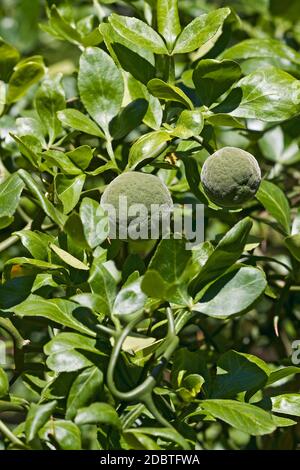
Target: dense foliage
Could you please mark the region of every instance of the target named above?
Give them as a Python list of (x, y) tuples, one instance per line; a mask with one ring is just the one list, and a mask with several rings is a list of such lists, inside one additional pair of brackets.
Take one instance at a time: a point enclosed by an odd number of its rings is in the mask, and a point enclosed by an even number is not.
[[(233, 0), (229, 1), (179, 0), (179, 13), (176, 0), (77, 0), (70, 1), (2, 0), (0, 8), (0, 247), (2, 277), (0, 287), (0, 446), (4, 449), (296, 449), (300, 442), (299, 347), (300, 333), (300, 218), (299, 206), (300, 118), (300, 0)], [(168, 188), (175, 203), (205, 204), (205, 241), (186, 251), (184, 240), (176, 238), (139, 242), (108, 239), (108, 220), (99, 200), (110, 181), (128, 171), (157, 175)], [(240, 148), (256, 156), (263, 178), (256, 196), (234, 210), (223, 208), (209, 200), (200, 182), (201, 169), (208, 156), (226, 146)]]

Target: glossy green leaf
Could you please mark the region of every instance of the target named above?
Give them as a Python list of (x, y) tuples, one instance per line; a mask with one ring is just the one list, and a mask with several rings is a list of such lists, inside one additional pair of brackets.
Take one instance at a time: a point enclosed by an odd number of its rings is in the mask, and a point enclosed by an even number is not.
[(113, 51), (114, 51), (123, 69), (128, 72), (137, 80), (147, 86), (148, 81), (155, 77), (155, 68), (151, 62), (141, 55), (129, 48), (122, 44), (117, 42), (112, 44)]
[[(291, 73), (296, 72), (299, 74), (300, 70), (300, 54), (295, 50), (284, 43), (276, 39), (263, 38), (257, 39), (252, 37), (251, 39), (247, 39), (239, 43), (224, 51), (221, 55), (222, 58), (240, 61), (250, 61), (255, 59), (259, 59), (265, 64), (267, 60), (272, 65), (276, 66), (285, 70)], [(257, 62), (253, 63), (257, 65)]]
[(135, 141), (130, 150), (129, 154), (128, 163), (128, 167), (133, 170), (137, 165), (141, 163), (145, 160), (149, 160), (153, 159), (159, 155), (166, 148), (167, 142), (173, 138), (167, 131), (162, 130), (156, 131), (145, 134)]
[(78, 147), (77, 148), (66, 153), (66, 154), (72, 161), (76, 166), (83, 170), (87, 169), (93, 157), (94, 150), (89, 146), (87, 145), (83, 145)]
[(64, 450), (81, 450), (81, 434), (79, 428), (71, 421), (56, 419), (58, 420), (50, 421), (40, 430), (40, 437), (46, 440), (49, 439), (50, 442), (54, 440), (58, 445), (59, 449)]
[(124, 137), (132, 131), (141, 124), (144, 117), (146, 113), (148, 108), (148, 104), (146, 100), (141, 99), (137, 99), (130, 103), (124, 108), (121, 110), (120, 114), (113, 119), (111, 123), (110, 130), (111, 135), (115, 139), (120, 139)]
[(266, 363), (257, 357), (249, 354), (245, 354), (231, 350), (221, 355), (217, 363), (220, 372), (216, 376), (213, 384), (211, 398), (234, 398), (239, 392), (247, 392), (251, 390), (256, 391), (263, 387), (267, 383), (268, 377), (270, 372)]
[(16, 63), (19, 61), (20, 55), (17, 49), (13, 46), (7, 43), (0, 37), (0, 79), (6, 82), (8, 79)]
[(108, 132), (109, 121), (117, 115), (120, 110), (122, 104), (124, 89), (123, 78), (121, 73), (109, 55), (102, 50), (97, 48), (88, 48), (82, 55), (80, 59), (80, 65), (78, 79), (78, 84), (81, 98), (84, 105), (91, 116), (101, 127), (106, 132)]
[(100, 260), (96, 258), (93, 263), (91, 269), (90, 274), (89, 281), (88, 281), (92, 291), (93, 292), (101, 296), (103, 300), (103, 309), (102, 313), (109, 315), (112, 311), (114, 300), (116, 296), (116, 281)]
[(234, 83), (240, 79), (241, 75), (241, 70), (239, 66), (236, 62), (229, 60), (218, 61), (211, 59), (207, 59), (205, 60), (201, 60), (193, 73), (193, 81), (195, 85), (197, 93), (204, 105), (209, 106), (213, 103), (231, 87)]
[(298, 261), (300, 261), (300, 234), (296, 234), (285, 238), (284, 242), (286, 246), (294, 258)]
[(202, 269), (193, 282), (192, 287), (193, 290), (198, 289), (202, 286), (213, 280), (228, 269), (233, 264), (239, 259), (244, 249), (250, 231), (252, 227), (252, 222), (248, 217), (239, 222), (228, 231), (220, 241), (213, 252), (207, 260)]
[(22, 155), (26, 157), (32, 166), (38, 168), (41, 160), (42, 146), (40, 140), (33, 135), (28, 135), (18, 136), (11, 133), (12, 138), (15, 140)]
[(155, 78), (149, 81), (147, 85), (148, 89), (152, 95), (162, 100), (179, 102), (189, 109), (193, 109), (193, 104), (189, 98), (181, 89), (176, 86), (167, 83), (160, 79)]
[(177, 38), (181, 31), (180, 21), (178, 11), (178, 0), (158, 0), (157, 5), (157, 17), (158, 29), (159, 33), (163, 36), (169, 49), (172, 50), (174, 44)]
[(141, 288), (141, 284), (142, 278), (138, 278), (132, 282), (126, 283), (126, 285), (121, 288), (115, 299), (113, 307), (112, 314), (126, 322), (129, 321), (142, 312), (146, 304), (147, 297)]
[(267, 385), (271, 385), (288, 377), (300, 373), (300, 367), (292, 366), (286, 366), (288, 367), (283, 367), (275, 371), (271, 372), (269, 376)]
[(140, 428), (127, 429), (124, 433), (126, 435), (131, 433), (135, 435), (142, 434), (148, 435), (154, 438), (159, 438), (163, 440), (169, 440), (175, 443), (176, 445), (185, 450), (189, 450), (190, 448), (188, 443), (175, 429), (161, 428), (152, 428), (145, 427), (138, 429)]
[(229, 112), (232, 116), (245, 118), (256, 119), (271, 122), (283, 121), (297, 115), (300, 110), (300, 82), (287, 73), (274, 67), (267, 67), (256, 71), (248, 75), (235, 84), (232, 91), (223, 103), (213, 110), (219, 112)]
[(62, 124), (66, 126), (74, 129), (97, 137), (104, 138), (104, 134), (94, 122), (87, 116), (79, 111), (75, 109), (65, 109), (58, 112), (57, 115)]
[(251, 267), (242, 267), (237, 270), (224, 275), (212, 284), (205, 292), (198, 303), (194, 305), (193, 310), (195, 311), (215, 318), (224, 319), (234, 315), (240, 314), (250, 310), (254, 303), (263, 293), (267, 285), (267, 282), (264, 274), (261, 270)]
[(0, 217), (6, 217), (12, 216), (17, 208), (24, 185), (23, 181), (19, 177), (16, 173), (6, 179), (0, 186)]
[(18, 171), (18, 174), (22, 179), (27, 187), (36, 199), (37, 202), (47, 215), (51, 219), (60, 226), (63, 226), (66, 221), (66, 217), (62, 213), (56, 209), (53, 205), (46, 197), (42, 189), (36, 182), (29, 173), (25, 170), (22, 169)]
[(72, 314), (78, 305), (70, 301), (62, 299), (52, 299), (48, 300), (36, 295), (31, 295), (23, 302), (14, 308), (14, 313), (21, 317), (42, 317), (54, 322), (58, 323), (87, 335), (92, 336), (96, 334), (82, 323), (77, 320)]
[(285, 414), (300, 417), (300, 395), (297, 393), (286, 393), (288, 394), (278, 395), (271, 398), (272, 404), (272, 411), (276, 413)]
[(0, 398), (4, 397), (8, 394), (9, 390), (9, 385), (8, 378), (4, 370), (0, 366)]
[(50, 243), (50, 247), (56, 254), (60, 259), (70, 266), (76, 269), (85, 271), (89, 270), (89, 267), (69, 253), (55, 245), (56, 244)]
[(36, 436), (38, 432), (46, 423), (54, 411), (56, 407), (57, 403), (56, 401), (51, 401), (44, 404), (38, 404), (32, 403), (30, 407), (26, 418), (25, 425), (25, 430), (26, 440), (29, 444)]
[(101, 389), (103, 381), (103, 373), (96, 367), (92, 367), (84, 370), (77, 376), (71, 387), (67, 401), (67, 406), (66, 419), (74, 419), (76, 415), (78, 409), (88, 405), (100, 398), (101, 394)]
[(65, 108), (65, 94), (61, 82), (61, 76), (59, 75), (52, 79), (44, 80), (37, 93), (35, 99), (35, 107), (40, 120), (49, 138), (49, 143), (52, 144), (61, 132), (61, 124), (57, 117), (57, 112)]
[(109, 228), (108, 219), (99, 203), (89, 198), (84, 198), (80, 206), (80, 216), (82, 223), (85, 236), (88, 244), (92, 249), (101, 244), (108, 236), (109, 232)]
[(283, 191), (275, 184), (265, 180), (263, 180), (256, 195), (256, 197), (261, 203), (272, 217), (278, 222), (286, 234), (289, 234), (291, 229), (290, 228), (291, 224), (290, 211), (289, 203)]
[(204, 121), (202, 113), (198, 108), (194, 110), (183, 110), (178, 119), (175, 128), (171, 130), (172, 135), (178, 137), (182, 139), (189, 139), (194, 136), (198, 136), (200, 135), (204, 125)]
[(54, 241), (54, 237), (48, 234), (42, 232), (29, 230), (23, 230), (14, 233), (20, 238), (23, 245), (30, 253), (33, 257), (39, 260), (47, 260), (48, 256), (48, 248), (50, 243)]
[(201, 408), (216, 418), (221, 420), (233, 427), (239, 430), (255, 436), (263, 435), (272, 433), (277, 428), (271, 414), (257, 407), (257, 406), (232, 400), (221, 400), (215, 399), (213, 400), (207, 400), (201, 401)]
[(79, 201), (85, 180), (86, 176), (84, 175), (80, 175), (73, 178), (67, 178), (66, 176), (59, 174), (55, 180), (55, 185), (57, 193), (58, 199), (62, 202), (64, 211), (63, 209), (64, 214), (68, 214), (76, 205)]
[(45, 72), (45, 67), (40, 57), (34, 55), (34, 57), (25, 59), (21, 61), (15, 66), (14, 71), (9, 80), (7, 95), (6, 99), (7, 103), (12, 103), (16, 101), (22, 97), (28, 90), (31, 86), (39, 81), (43, 76)]
[(118, 415), (116, 411), (112, 406), (107, 403), (96, 402), (87, 407), (78, 409), (75, 419), (75, 423), (78, 425), (91, 424), (97, 424), (111, 426), (118, 429), (121, 427), (121, 423), (119, 419)]
[(148, 103), (148, 109), (144, 117), (143, 122), (152, 129), (159, 130), (161, 125), (163, 112), (159, 100), (150, 94), (146, 86), (132, 77), (129, 77), (127, 83), (130, 95), (132, 100), (140, 98), (145, 99)]
[(183, 29), (176, 42), (173, 52), (174, 54), (191, 52), (200, 47), (204, 48), (208, 43), (210, 50), (214, 44), (220, 36), (222, 32), (222, 27), (225, 20), (230, 14), (230, 8), (221, 8), (206, 14), (202, 15), (196, 18)]
[(162, 38), (158, 34), (158, 33), (145, 23), (137, 18), (125, 16), (120, 16), (113, 13), (109, 18), (110, 24), (113, 28), (120, 36), (133, 43), (138, 44), (144, 48), (152, 52), (159, 54), (167, 54), (167, 49)]

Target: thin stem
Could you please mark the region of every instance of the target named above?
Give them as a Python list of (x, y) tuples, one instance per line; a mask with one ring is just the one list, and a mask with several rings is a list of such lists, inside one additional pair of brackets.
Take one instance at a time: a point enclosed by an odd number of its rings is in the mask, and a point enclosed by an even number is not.
[(112, 145), (112, 142), (110, 137), (107, 137), (106, 144), (106, 148), (109, 156), (112, 162), (117, 166), (116, 160), (114, 152)]
[(29, 449), (21, 440), (16, 437), (8, 427), (4, 424), (2, 420), (0, 420), (0, 429), (1, 433), (9, 439), (11, 443), (20, 448), (25, 449)]

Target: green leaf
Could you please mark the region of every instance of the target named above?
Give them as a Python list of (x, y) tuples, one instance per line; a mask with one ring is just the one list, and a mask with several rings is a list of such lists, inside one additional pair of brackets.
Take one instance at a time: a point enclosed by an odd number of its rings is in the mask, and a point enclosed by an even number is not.
[(20, 200), (20, 197), (24, 187), (23, 181), (19, 178), (18, 174), (14, 173), (14, 174), (7, 178), (0, 186), (0, 217), (9, 217), (13, 215), (17, 208)]
[(152, 63), (144, 57), (122, 44), (117, 42), (112, 44), (113, 51), (114, 51), (123, 69), (128, 72), (137, 80), (147, 86), (148, 81), (155, 77), (156, 70)]
[(250, 310), (254, 303), (263, 293), (267, 285), (264, 273), (259, 269), (251, 267), (242, 267), (237, 270), (227, 273), (209, 286), (206, 290), (200, 301), (194, 305), (192, 310), (215, 318), (225, 319), (233, 315), (244, 313)]
[(286, 234), (290, 233), (291, 220), (289, 203), (283, 191), (276, 185), (268, 181), (263, 180), (256, 195), (256, 197), (261, 203), (264, 207), (269, 213), (280, 225)]
[(54, 79), (47, 79), (43, 81), (35, 97), (35, 106), (37, 113), (49, 139), (49, 144), (51, 145), (59, 135), (62, 130), (60, 122), (57, 117), (57, 112), (65, 108), (65, 94), (61, 82), (61, 75), (57, 75)]
[(146, 304), (147, 297), (141, 289), (141, 284), (142, 278), (138, 278), (132, 282), (126, 283), (126, 285), (121, 288), (115, 299), (112, 312), (113, 315), (127, 322), (130, 321), (142, 312)]
[(268, 67), (256, 71), (248, 75), (235, 84), (232, 91), (223, 103), (216, 108), (214, 108), (214, 112), (229, 112), (232, 116), (246, 118), (263, 120), (269, 122), (275, 122), (289, 119), (298, 114), (300, 110), (300, 82), (287, 73), (274, 67)]
[(204, 60), (201, 60), (193, 73), (193, 81), (195, 85), (197, 93), (204, 105), (209, 106), (212, 104), (231, 87), (234, 83), (240, 79), (241, 75), (241, 71), (240, 67), (237, 63), (230, 60), (225, 60), (219, 61), (211, 59)]
[(91, 116), (101, 127), (107, 134), (109, 123), (113, 117), (117, 115), (120, 110), (122, 103), (124, 91), (124, 85), (122, 75), (110, 56), (102, 50), (97, 48), (88, 48), (82, 55), (80, 59), (80, 63), (78, 79), (78, 85), (82, 101), (85, 107)]
[(120, 36), (133, 43), (138, 44), (142, 47), (148, 50), (157, 54), (167, 54), (168, 52), (166, 47), (162, 39), (158, 34), (158, 33), (145, 23), (137, 18), (125, 16), (120, 16), (113, 13), (109, 18), (109, 23), (113, 28)]
[(88, 271), (89, 267), (85, 264), (73, 256), (69, 253), (55, 245), (56, 244), (50, 243), (50, 247), (57, 255), (62, 261), (76, 269), (81, 270)]
[(48, 248), (50, 243), (54, 241), (54, 237), (49, 234), (37, 231), (27, 230), (23, 230), (21, 231), (15, 232), (15, 235), (19, 237), (23, 245), (30, 253), (33, 257), (39, 260), (48, 260)]
[(50, 171), (48, 172), (53, 172), (53, 167), (57, 167), (61, 169), (63, 173), (70, 176), (82, 174), (82, 170), (75, 165), (67, 154), (61, 151), (57, 150), (48, 150), (43, 152), (42, 156), (45, 161), (44, 165), (44, 169)]
[(39, 436), (44, 440), (48, 440), (51, 442), (56, 441), (58, 445), (60, 450), (81, 450), (81, 434), (79, 429), (72, 421), (60, 420), (58, 419), (49, 421), (40, 431)]
[(157, 0), (157, 17), (158, 29), (159, 33), (163, 36), (170, 51), (171, 51), (177, 38), (181, 31), (180, 21), (178, 11), (178, 0)]
[(249, 392), (250, 390), (254, 392), (264, 387), (267, 382), (270, 371), (269, 370), (266, 363), (257, 357), (249, 354), (245, 354), (231, 350), (221, 355), (217, 362), (218, 368), (222, 370), (216, 376), (213, 384), (211, 398), (234, 398), (239, 392)]
[(182, 139), (189, 139), (192, 137), (200, 135), (204, 125), (204, 121), (202, 113), (198, 108), (194, 110), (183, 110), (178, 119), (175, 128), (170, 131), (172, 135)]
[(254, 66), (258, 67), (256, 59), (260, 59), (262, 64), (266, 65), (267, 60), (272, 65), (285, 70), (291, 73), (295, 72), (299, 75), (300, 71), (300, 54), (292, 48), (288, 46), (283, 42), (276, 39), (264, 38), (255, 39), (254, 37), (250, 39), (247, 39), (239, 43), (224, 51), (221, 55), (222, 58), (240, 61), (247, 61), (246, 64), (249, 62), (254, 62)]
[(90, 336), (95, 336), (95, 333), (74, 317), (73, 313), (78, 307), (77, 303), (62, 299), (52, 299), (48, 300), (36, 295), (30, 295), (25, 301), (14, 307), (14, 313), (21, 317), (44, 317), (54, 322), (65, 326)]
[(0, 81), (0, 116), (1, 116), (5, 108), (6, 100), (6, 87), (4, 82), (2, 81)]
[(96, 367), (91, 367), (82, 371), (76, 378), (71, 387), (67, 400), (67, 404), (66, 419), (74, 419), (76, 415), (78, 409), (88, 405), (97, 400), (98, 396), (100, 399), (100, 394), (103, 381), (103, 373)]
[(37, 202), (44, 211), (49, 218), (62, 227), (66, 223), (66, 218), (61, 212), (56, 209), (53, 205), (45, 196), (42, 189), (40, 187), (36, 182), (26, 170), (22, 169), (18, 170), (18, 174), (22, 179), (27, 187), (30, 191), (35, 197)]
[(96, 346), (96, 340), (76, 333), (60, 333), (52, 338), (44, 347), (45, 354), (49, 356), (47, 359), (47, 365), (50, 369), (60, 373), (63, 372), (70, 372), (79, 370), (92, 365), (91, 360), (84, 354), (87, 352), (97, 356), (98, 365), (100, 361), (100, 356), (105, 355)]
[(0, 367), (0, 398), (5, 397), (9, 392), (9, 383), (8, 378), (4, 370)]
[(192, 254), (191, 250), (186, 249), (187, 240), (183, 239), (169, 238), (171, 239), (163, 239), (159, 244), (155, 253), (150, 262), (142, 282), (142, 287), (145, 293), (151, 297), (164, 299), (182, 305), (189, 305), (191, 301), (187, 291), (188, 280), (191, 275), (190, 265), (192, 260)]
[(124, 137), (140, 125), (146, 113), (148, 108), (148, 104), (146, 100), (140, 98), (130, 103), (124, 108), (121, 110), (120, 114), (113, 119), (110, 126), (110, 133), (114, 139), (120, 139)]
[(25, 434), (27, 443), (31, 442), (36, 436), (38, 432), (46, 423), (53, 413), (56, 407), (57, 403), (56, 401), (51, 401), (44, 404), (39, 404), (31, 403), (28, 413), (26, 417), (25, 426)]
[(147, 87), (133, 77), (129, 77), (127, 83), (128, 89), (132, 100), (140, 98), (145, 99), (148, 103), (148, 109), (144, 117), (143, 122), (152, 129), (159, 130), (161, 125), (163, 112), (159, 100), (149, 93)]
[(223, 273), (240, 258), (241, 255), (247, 242), (247, 238), (252, 227), (252, 222), (248, 217), (239, 222), (228, 231), (220, 241), (213, 252), (209, 257), (197, 277), (193, 280), (192, 287), (193, 291), (197, 290), (218, 277), (219, 275)]
[(129, 154), (128, 163), (128, 168), (133, 169), (139, 164), (145, 160), (153, 159), (159, 155), (166, 147), (166, 143), (173, 138), (168, 132), (163, 130), (159, 130), (142, 135), (139, 139), (135, 141), (130, 150)]
[(82, 44), (82, 39), (81, 35), (76, 28), (67, 21), (62, 16), (55, 5), (51, 5), (51, 9), (47, 9), (47, 13), (49, 21), (49, 25), (43, 25), (43, 29), (44, 29), (51, 34), (60, 39), (66, 40), (77, 45)]
[(77, 204), (80, 198), (81, 194), (85, 181), (86, 175), (80, 175), (73, 178), (68, 178), (64, 175), (58, 174), (55, 179), (55, 185), (57, 193), (58, 199), (62, 202), (63, 206), (63, 210), (64, 214), (68, 214)]
[(20, 55), (17, 49), (11, 45), (7, 43), (0, 37), (0, 79), (7, 82), (15, 64), (19, 61)]
[(300, 261), (300, 234), (296, 234), (285, 238), (284, 242), (290, 252), (294, 258), (298, 261)]
[(173, 52), (174, 54), (191, 52), (200, 47), (203, 48), (209, 43), (209, 49), (205, 49), (205, 52), (212, 48), (221, 34), (224, 21), (229, 16), (231, 12), (229, 8), (221, 8), (206, 14), (202, 15), (196, 18), (183, 29), (176, 42)]
[(150, 80), (147, 85), (148, 89), (152, 95), (162, 100), (179, 102), (189, 109), (193, 109), (193, 104), (189, 98), (181, 89), (176, 86), (167, 83), (160, 79), (155, 78)]
[(191, 449), (190, 448), (187, 442), (175, 429), (163, 428), (153, 428), (143, 427), (141, 428), (126, 429), (124, 432), (125, 436), (129, 434), (137, 435), (143, 434), (148, 435), (155, 438), (160, 438), (163, 442), (164, 440), (173, 442), (181, 448), (187, 450)]
[(78, 425), (91, 424), (99, 424), (104, 425), (111, 426), (115, 428), (120, 429), (121, 423), (118, 415), (116, 411), (112, 406), (107, 403), (96, 402), (87, 407), (78, 409), (75, 419), (75, 423)]
[(89, 198), (84, 198), (80, 206), (80, 216), (82, 223), (85, 236), (88, 244), (92, 249), (101, 244), (108, 237), (109, 231), (109, 227), (108, 220), (107, 216), (102, 208), (99, 203)]
[(272, 411), (276, 413), (285, 414), (300, 417), (300, 395), (297, 393), (286, 393), (288, 394), (279, 395), (271, 398), (272, 404)]
[(66, 152), (66, 154), (72, 161), (76, 166), (83, 170), (85, 170), (89, 165), (93, 157), (94, 150), (89, 146), (87, 145), (82, 145), (69, 152)]
[(286, 366), (288, 367), (284, 367), (272, 372), (269, 376), (267, 386), (271, 385), (287, 377), (300, 373), (300, 367), (292, 366)]
[(33, 167), (39, 168), (40, 163), (41, 159), (42, 147), (41, 143), (39, 139), (32, 135), (17, 136), (11, 133), (11, 137), (15, 140), (22, 155), (26, 157)]
[(75, 109), (65, 109), (58, 112), (57, 115), (62, 124), (66, 126), (85, 133), (91, 135), (102, 138), (104, 138), (104, 134), (94, 122), (87, 116), (79, 111)]
[(20, 62), (15, 66), (14, 71), (9, 80), (8, 87), (6, 103), (12, 103), (20, 99), (27, 91), (32, 85), (36, 83), (42, 78), (45, 73), (45, 67), (41, 57), (36, 56), (29, 58), (25, 59)]
[(207, 400), (201, 401), (201, 408), (213, 416), (225, 422), (231, 426), (239, 430), (255, 436), (263, 435), (272, 433), (277, 428), (271, 414), (257, 407), (257, 406), (232, 400), (223, 400), (213, 399), (211, 400)]
[(90, 286), (93, 293), (97, 294), (102, 297), (103, 303), (103, 309), (101, 313), (108, 315), (112, 312), (113, 305), (116, 295), (116, 281), (106, 268), (101, 261), (95, 258), (91, 268), (89, 280), (88, 281)]

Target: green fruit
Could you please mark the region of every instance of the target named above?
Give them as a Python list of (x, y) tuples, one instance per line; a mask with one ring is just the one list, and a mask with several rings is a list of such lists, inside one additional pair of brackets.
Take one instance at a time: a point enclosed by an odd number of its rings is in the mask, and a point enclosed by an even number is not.
[(108, 185), (103, 194), (101, 200), (101, 206), (106, 209), (108, 204), (116, 210), (116, 224), (128, 227), (134, 227), (134, 222), (137, 216), (136, 214), (130, 215), (125, 219), (123, 218), (124, 214), (120, 213), (120, 196), (126, 197), (128, 212), (136, 204), (142, 204), (147, 212), (142, 221), (138, 221), (140, 226), (145, 226), (148, 231), (151, 226), (151, 208), (154, 204), (159, 205), (164, 207), (163, 212), (170, 212), (173, 206), (172, 198), (168, 189), (164, 183), (155, 175), (132, 171), (123, 173), (116, 178)]
[(212, 202), (220, 206), (232, 208), (240, 206), (254, 196), (258, 189), (261, 181), (261, 173), (260, 168), (255, 158), (249, 153), (241, 149), (233, 147), (224, 147), (208, 157), (203, 166), (201, 174), (201, 179), (204, 191)]

